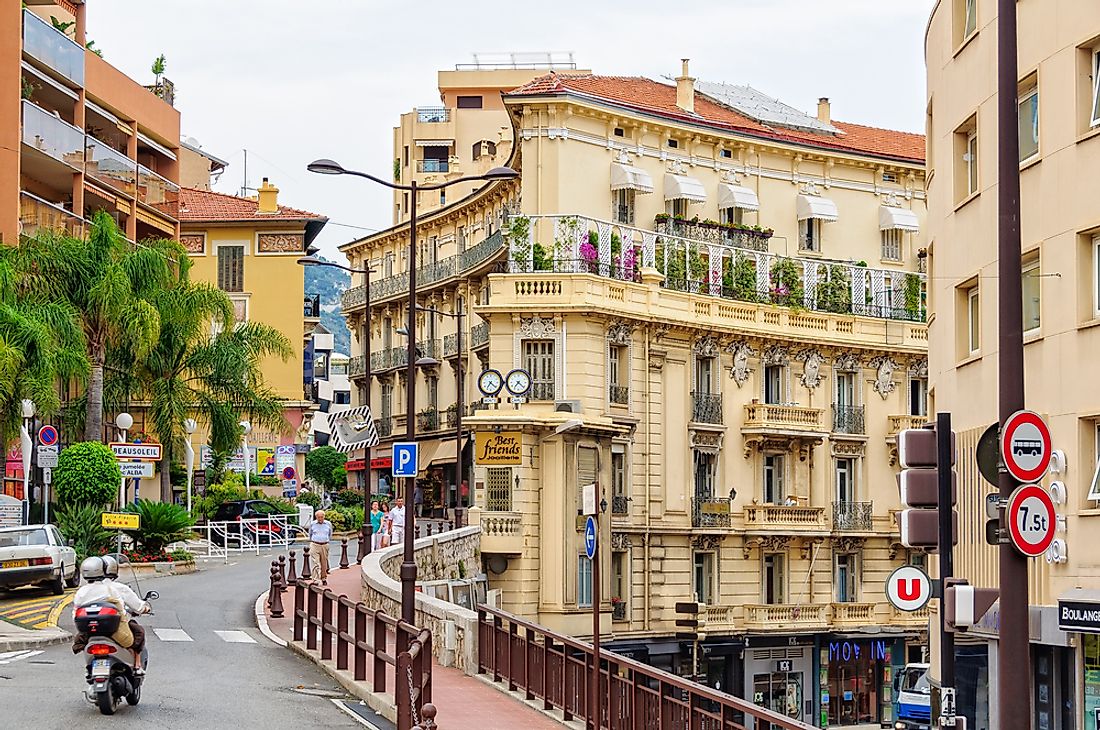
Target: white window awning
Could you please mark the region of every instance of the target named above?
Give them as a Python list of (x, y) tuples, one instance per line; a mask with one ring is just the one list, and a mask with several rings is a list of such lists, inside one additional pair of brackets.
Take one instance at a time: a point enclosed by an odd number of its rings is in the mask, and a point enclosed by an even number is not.
[(627, 189), (642, 193), (652, 193), (654, 189), (652, 178), (647, 172), (636, 167), (620, 163), (611, 163), (611, 190), (618, 190)]
[(702, 183), (697, 179), (687, 176), (666, 173), (664, 179), (664, 191), (666, 200), (685, 200), (695, 203), (706, 203), (706, 192)]
[(816, 219), (828, 222), (835, 222), (838, 218), (838, 212), (835, 202), (828, 198), (801, 194), (797, 196), (796, 208), (798, 220)]
[(448, 139), (429, 139), (425, 140), (416, 140), (415, 146), (420, 147), (450, 147), (454, 145), (454, 140)]
[(756, 192), (749, 188), (720, 182), (719, 189), (719, 209), (735, 208), (754, 212), (759, 210), (759, 200)]
[(916, 213), (911, 210), (905, 208), (882, 205), (880, 208), (880, 230), (899, 230), (911, 232), (919, 232), (919, 222)]

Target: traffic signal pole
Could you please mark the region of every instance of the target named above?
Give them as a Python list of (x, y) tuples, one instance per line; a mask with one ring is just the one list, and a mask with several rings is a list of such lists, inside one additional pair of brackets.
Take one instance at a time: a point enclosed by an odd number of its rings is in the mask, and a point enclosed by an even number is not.
[[(1023, 357), (1019, 158), (1016, 0), (998, 0), (998, 221), (999, 413), (1002, 430), (1012, 413), (1024, 409), (1024, 368)], [(1028, 611), (1029, 599), (1027, 558), (1008, 543), (999, 546), (1000, 605), (997, 684), (998, 704), (998, 726), (1004, 730), (1023, 730), (1031, 727)], [(999, 479), (1000, 498), (1006, 503), (1018, 484), (1003, 470)], [(1002, 526), (1007, 526), (1002, 509)]]
[(950, 727), (955, 726), (955, 656), (954, 633), (947, 630), (947, 614), (944, 599), (948, 580), (953, 577), (953, 566), (954, 510), (949, 506), (953, 504), (953, 460), (951, 414), (942, 412), (936, 415), (938, 510), (938, 543), (940, 594), (940, 663), (941, 703), (940, 725)]

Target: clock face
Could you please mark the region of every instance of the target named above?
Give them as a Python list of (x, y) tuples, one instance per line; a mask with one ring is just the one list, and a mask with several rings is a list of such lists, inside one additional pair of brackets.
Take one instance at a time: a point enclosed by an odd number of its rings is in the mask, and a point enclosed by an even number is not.
[(503, 385), (503, 379), (501, 373), (496, 370), (490, 369), (482, 372), (478, 379), (478, 386), (482, 393), (490, 396), (494, 395), (500, 391)]
[(506, 384), (509, 392), (517, 396), (526, 394), (530, 390), (531, 384), (531, 379), (529, 374), (523, 370), (517, 369), (510, 372), (507, 377)]

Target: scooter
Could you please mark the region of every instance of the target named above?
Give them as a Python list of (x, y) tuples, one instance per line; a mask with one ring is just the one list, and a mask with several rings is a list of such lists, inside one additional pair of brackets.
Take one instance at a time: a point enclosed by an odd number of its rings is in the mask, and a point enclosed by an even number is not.
[[(84, 651), (86, 666), (86, 680), (89, 686), (85, 697), (92, 703), (97, 705), (103, 715), (112, 715), (123, 698), (132, 706), (139, 704), (144, 675), (135, 674), (133, 654), (130, 649), (124, 648), (112, 639), (125, 617), (113, 603), (95, 603), (75, 609), (75, 620), (78, 630), (90, 636)], [(148, 648), (142, 648), (142, 667), (148, 668)], [(150, 602), (159, 598), (157, 591), (149, 591), (143, 599)]]

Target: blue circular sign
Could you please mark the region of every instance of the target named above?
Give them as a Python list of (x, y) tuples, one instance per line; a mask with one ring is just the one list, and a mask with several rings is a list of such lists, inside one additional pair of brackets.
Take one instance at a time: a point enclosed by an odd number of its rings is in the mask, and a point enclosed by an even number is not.
[(294, 466), (286, 466), (282, 471), (282, 475), (285, 480), (290, 480), (294, 479), (296, 473)]
[(590, 560), (594, 559), (596, 553), (597, 535), (596, 522), (594, 516), (588, 516), (586, 523), (584, 537), (586, 555)]
[(39, 441), (42, 445), (49, 446), (57, 444), (58, 440), (58, 431), (53, 425), (45, 425), (40, 428), (38, 435)]

